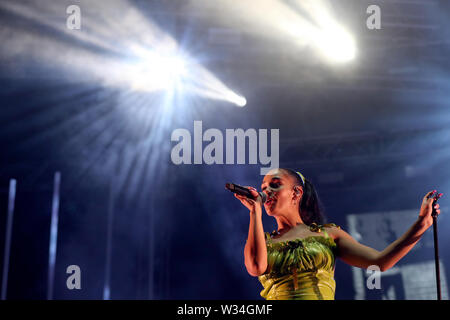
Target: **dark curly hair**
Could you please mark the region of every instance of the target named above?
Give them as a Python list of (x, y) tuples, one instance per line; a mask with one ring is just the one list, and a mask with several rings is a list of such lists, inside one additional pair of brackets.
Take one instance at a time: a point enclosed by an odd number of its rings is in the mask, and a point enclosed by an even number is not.
[(309, 180), (303, 177), (293, 169), (285, 168), (280, 168), (292, 177), (294, 178), (298, 185), (303, 187), (303, 194), (301, 202), (299, 208), (299, 213), (302, 220), (306, 225), (310, 225), (313, 223), (320, 225), (324, 224), (326, 219), (324, 213), (323, 206), (313, 185)]

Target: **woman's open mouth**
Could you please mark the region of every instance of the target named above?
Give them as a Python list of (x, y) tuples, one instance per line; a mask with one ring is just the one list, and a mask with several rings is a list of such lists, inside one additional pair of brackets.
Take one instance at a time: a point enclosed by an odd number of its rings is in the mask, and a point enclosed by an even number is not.
[(276, 200), (275, 198), (268, 198), (266, 202), (265, 203), (266, 206), (270, 208), (275, 204)]

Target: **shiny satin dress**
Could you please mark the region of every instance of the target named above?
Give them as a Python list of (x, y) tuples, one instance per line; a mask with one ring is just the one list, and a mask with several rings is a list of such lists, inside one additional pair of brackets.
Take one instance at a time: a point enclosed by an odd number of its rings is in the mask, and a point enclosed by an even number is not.
[(265, 273), (257, 278), (264, 288), (259, 295), (268, 300), (334, 300), (335, 290), (334, 270), (335, 266), (336, 244), (332, 238), (325, 231), (324, 227), (339, 227), (334, 224), (327, 224), (323, 225), (312, 224), (309, 229), (322, 235), (312, 236), (300, 239), (290, 240), (273, 243), (269, 233), (265, 231), (267, 251), (268, 267)]

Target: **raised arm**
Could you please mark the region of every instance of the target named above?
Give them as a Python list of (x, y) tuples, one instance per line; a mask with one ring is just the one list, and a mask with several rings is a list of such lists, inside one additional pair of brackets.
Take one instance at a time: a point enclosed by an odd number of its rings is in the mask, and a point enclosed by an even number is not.
[[(334, 237), (338, 247), (338, 257), (345, 262), (350, 265), (362, 268), (366, 268), (371, 265), (377, 265), (382, 272), (392, 267), (411, 250), (420, 239), (424, 232), (432, 225), (433, 221), (431, 216), (433, 199), (430, 196), (437, 191), (430, 191), (423, 199), (418, 219), (413, 224), (406, 233), (386, 247), (383, 251), (379, 251), (359, 243), (343, 230), (334, 228), (330, 231)], [(435, 207), (438, 214), (440, 214), (439, 203)]]
[(250, 218), (248, 236), (244, 251), (245, 266), (249, 274), (253, 276), (258, 276), (264, 273), (267, 268), (267, 250), (262, 221), (262, 201), (255, 188), (250, 189), (253, 195), (258, 196), (256, 201), (234, 194), (249, 210)]

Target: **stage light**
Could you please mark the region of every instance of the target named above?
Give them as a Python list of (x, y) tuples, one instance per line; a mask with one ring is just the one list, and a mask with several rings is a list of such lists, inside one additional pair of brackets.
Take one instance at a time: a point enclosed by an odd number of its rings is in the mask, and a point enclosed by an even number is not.
[(181, 84), (183, 80), (188, 74), (185, 59), (179, 54), (167, 52), (163, 50), (146, 50), (135, 46), (132, 51), (136, 56), (135, 60), (124, 68), (124, 73), (121, 75), (126, 78), (130, 85), (132, 90), (149, 92), (163, 90), (172, 90)]
[(137, 57), (132, 64), (125, 64), (119, 73), (126, 86), (126, 82), (132, 90), (148, 92), (161, 91), (190, 93), (216, 100), (220, 100), (227, 101), (241, 107), (245, 106), (247, 102), (245, 98), (232, 91), (215, 76), (210, 72), (185, 54), (179, 52), (175, 53), (168, 52), (165, 49), (160, 52), (153, 50), (152, 51), (134, 47), (132, 51)]
[(337, 25), (325, 29), (317, 31), (317, 36), (315, 40), (315, 43), (325, 57), (326, 56), (329, 60), (336, 62), (346, 62), (350, 61), (354, 59), (356, 55), (356, 47), (355, 42), (351, 35), (347, 32), (341, 27)]
[(314, 23), (307, 22), (303, 17), (299, 17), (296, 23), (303, 31), (299, 37), (308, 39), (321, 53), (328, 61), (338, 63), (348, 62), (354, 59), (356, 55), (356, 44), (353, 37), (344, 27), (333, 14), (333, 8), (329, 2), (321, 0), (297, 0), (293, 2), (307, 14)]
[[(338, 63), (349, 62), (355, 58), (357, 53), (357, 46), (354, 38), (349, 31), (345, 29), (344, 24), (340, 22), (343, 16), (338, 16), (330, 1), (324, 0), (292, 0), (288, 1), (268, 0), (258, 0), (258, 7), (246, 1), (236, 2), (228, 6), (221, 6), (215, 17), (225, 19), (228, 23), (229, 15), (241, 19), (254, 28), (256, 28), (267, 37), (279, 39), (284, 37), (286, 42), (290, 42), (302, 49), (309, 48), (317, 50), (327, 63)], [(224, 11), (228, 8), (229, 12)]]
[[(194, 94), (201, 98), (226, 101), (239, 106), (245, 105), (245, 99), (231, 92), (230, 88), (194, 58), (188, 55), (189, 49), (180, 47), (179, 43), (169, 34), (143, 15), (139, 9), (132, 6), (125, 0), (115, 0), (107, 7), (85, 0), (79, 0), (80, 6), (84, 7), (83, 16), (82, 31), (89, 30), (89, 32), (77, 32), (67, 29), (66, 25), (46, 18), (55, 14), (55, 7), (49, 6), (44, 9), (16, 2), (1, 3), (0, 8), (53, 30), (66, 38), (64, 42), (48, 34), (44, 33), (38, 37), (30, 36), (26, 30), (10, 28), (8, 32), (16, 35), (9, 38), (2, 56), (14, 58), (15, 51), (28, 52), (34, 61), (39, 61), (38, 65), (44, 67), (51, 66), (52, 70), (60, 70), (80, 82), (100, 84), (106, 88), (115, 88), (127, 93), (133, 92), (142, 93), (160, 93), (166, 91), (169, 97), (175, 93)], [(120, 20), (120, 28), (114, 23)]]
[(245, 98), (246, 97), (238, 97), (235, 103), (240, 107), (244, 107), (246, 105), (247, 101)]
[(243, 107), (245, 106), (247, 102), (245, 98), (245, 97), (237, 95), (236, 93), (232, 92), (231, 91), (228, 95), (228, 100), (233, 103), (237, 105), (239, 107)]

